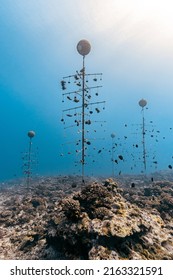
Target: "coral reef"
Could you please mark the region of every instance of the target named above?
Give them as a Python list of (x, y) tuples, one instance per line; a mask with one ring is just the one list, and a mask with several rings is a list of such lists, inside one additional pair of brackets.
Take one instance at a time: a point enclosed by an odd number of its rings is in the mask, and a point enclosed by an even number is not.
[(135, 181), (132, 188), (131, 180), (124, 177), (121, 181), (117, 182), (111, 179), (101, 179), (88, 178), (85, 186), (81, 184), (80, 177), (66, 176), (57, 177), (39, 178), (28, 189), (23, 183), (13, 184), (1, 188), (0, 205), (0, 237), (1, 241), (0, 254), (0, 259), (63, 259), (116, 260), (127, 259), (131, 260), (142, 259), (146, 260), (150, 259), (154, 260), (159, 259), (173, 259), (173, 184), (169, 181), (148, 182), (141, 179)]
[(157, 181), (153, 183), (146, 186), (145, 184), (143, 187), (135, 188), (129, 188), (125, 187), (123, 190), (123, 196), (130, 202), (137, 205), (142, 208), (144, 208), (156, 213), (161, 216), (164, 221), (171, 221), (173, 217), (173, 182), (167, 181)]
[(124, 199), (122, 195), (122, 189), (118, 188), (118, 184), (108, 180), (102, 184), (95, 183), (85, 186), (80, 192), (73, 194), (67, 198), (61, 200), (59, 210), (57, 214), (59, 223), (51, 225), (48, 229), (47, 240), (48, 244), (55, 246), (56, 249), (62, 251), (68, 258), (77, 259), (173, 259), (173, 250), (167, 250), (166, 247), (170, 249), (173, 244), (173, 238), (161, 217), (157, 214), (151, 214), (148, 210), (141, 209), (137, 206), (132, 204)]
[[(3, 186), (0, 190), (0, 236), (1, 240), (0, 253), (0, 259), (64, 259), (64, 256), (52, 249), (51, 247), (47, 248), (46, 237), (46, 227), (49, 220), (52, 219), (57, 220), (54, 214), (57, 210), (57, 206), (60, 199), (61, 199), (74, 190), (71, 187), (71, 181), (75, 179), (70, 176), (64, 176), (60, 177), (56, 177), (40, 178), (34, 181), (32, 185), (28, 188), (24, 182), (18, 182)], [(80, 179), (76, 177), (76, 182)]]

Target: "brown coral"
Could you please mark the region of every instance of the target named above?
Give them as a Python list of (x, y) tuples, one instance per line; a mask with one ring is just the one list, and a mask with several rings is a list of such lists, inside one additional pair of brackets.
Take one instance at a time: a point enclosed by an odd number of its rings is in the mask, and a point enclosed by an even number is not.
[[(78, 258), (93, 259), (157, 259), (164, 258), (171, 259), (173, 255), (173, 252), (165, 251), (165, 247), (160, 245), (161, 243), (166, 244), (169, 235), (167, 229), (165, 229), (163, 220), (156, 214), (150, 214), (146, 211), (126, 201), (117, 190), (110, 189), (110, 183), (103, 185), (96, 183), (83, 187), (82, 191), (75, 194), (69, 198), (62, 200), (61, 205), (63, 205), (60, 213), (61, 219), (64, 214), (67, 220), (63, 220), (58, 224), (56, 226), (56, 233), (54, 236), (53, 241), (57, 248), (62, 251), (71, 258), (78, 259)], [(52, 244), (48, 233), (47, 244)]]
[(62, 201), (62, 211), (64, 212), (65, 216), (71, 220), (78, 220), (80, 218), (81, 214), (81, 210), (79, 201), (75, 200), (72, 198), (67, 198)]

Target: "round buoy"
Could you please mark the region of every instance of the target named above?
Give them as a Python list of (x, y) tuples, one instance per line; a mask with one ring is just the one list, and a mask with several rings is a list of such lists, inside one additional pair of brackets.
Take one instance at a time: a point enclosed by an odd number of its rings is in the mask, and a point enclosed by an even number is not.
[(111, 135), (111, 138), (115, 138), (115, 134), (113, 132)]
[(142, 108), (146, 106), (147, 105), (147, 101), (143, 99), (142, 98), (139, 102), (139, 106), (143, 107)]
[(90, 43), (86, 40), (80, 40), (77, 45), (77, 49), (78, 53), (82, 55), (83, 56), (87, 55), (90, 51), (91, 49), (91, 47)]
[(33, 131), (29, 131), (28, 133), (28, 137), (31, 138), (33, 138), (35, 136), (35, 132)]

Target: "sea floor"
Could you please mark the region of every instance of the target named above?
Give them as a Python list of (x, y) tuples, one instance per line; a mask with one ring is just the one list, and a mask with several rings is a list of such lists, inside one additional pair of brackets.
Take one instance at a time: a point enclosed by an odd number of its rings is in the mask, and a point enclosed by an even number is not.
[(26, 260), (31, 259), (35, 260), (42, 259), (143, 259), (173, 259), (173, 177), (172, 173), (164, 172), (158, 172), (147, 176), (137, 175), (124, 175), (113, 178), (95, 178), (87, 177), (84, 185), (81, 181), (81, 176), (74, 176), (39, 177), (32, 180), (27, 187), (25, 180), (8, 181), (0, 184), (0, 259)]

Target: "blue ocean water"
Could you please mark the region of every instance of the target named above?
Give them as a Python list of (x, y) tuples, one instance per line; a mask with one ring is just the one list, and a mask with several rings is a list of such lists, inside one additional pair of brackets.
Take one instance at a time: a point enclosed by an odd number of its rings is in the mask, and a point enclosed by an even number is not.
[[(114, 33), (110, 27), (99, 32), (97, 27), (89, 28), (95, 15), (88, 16), (77, 0), (78, 9), (64, 1), (61, 5), (61, 11), (65, 9), (68, 16), (64, 18), (56, 1), (14, 1), (7, 0), (0, 3), (0, 87), (1, 94), (0, 111), (1, 120), (0, 125), (1, 136), (0, 155), (0, 181), (23, 177), (23, 153), (28, 152), (29, 139), (27, 135), (29, 130), (34, 130), (36, 134), (32, 142), (32, 150), (35, 154), (38, 162), (37, 166), (33, 166), (33, 176), (40, 175), (81, 174), (81, 126), (76, 125), (74, 116), (68, 120), (67, 116), (63, 115), (63, 110), (72, 106), (67, 97), (63, 103), (62, 91), (60, 83), (64, 76), (72, 75), (82, 69), (82, 57), (77, 53), (76, 46), (78, 41), (85, 38), (91, 42), (91, 51), (86, 57), (86, 73), (103, 73), (103, 79), (97, 83), (103, 86), (99, 91), (99, 96), (95, 100), (95, 92), (91, 91), (93, 100), (106, 101), (105, 108), (101, 105), (97, 106), (100, 111), (98, 115), (95, 111), (96, 106), (91, 106), (94, 111), (92, 118), (92, 124), (86, 127), (86, 140), (92, 143), (87, 145), (85, 171), (86, 175), (92, 176), (103, 175), (108, 176), (144, 172), (142, 136), (142, 115), (141, 108), (138, 103), (142, 98), (148, 100), (145, 109), (145, 141), (147, 173), (162, 170), (171, 170), (173, 165), (173, 153), (172, 149), (173, 127), (172, 103), (173, 99), (173, 83), (171, 74), (173, 70), (173, 58), (171, 46), (173, 39), (173, 34), (168, 38), (163, 37), (164, 43), (156, 44), (157, 40), (151, 39), (149, 34), (141, 35), (142, 30), (136, 32), (136, 26), (147, 29), (148, 20), (144, 21), (144, 26), (140, 26), (140, 20), (130, 29), (128, 34), (121, 32), (125, 23), (127, 29), (129, 17), (124, 24), (120, 21)], [(82, 11), (85, 24), (81, 24), (82, 17), (78, 16), (78, 10)], [(98, 13), (103, 7), (103, 0), (98, 7)], [(66, 125), (61, 122), (62, 117), (66, 117)], [(94, 85), (91, 78), (87, 84)], [(115, 138), (111, 138), (111, 133), (115, 133)], [(120, 39), (119, 31), (122, 35)], [(160, 33), (160, 43), (162, 38)], [(65, 127), (75, 125), (69, 128)]]

